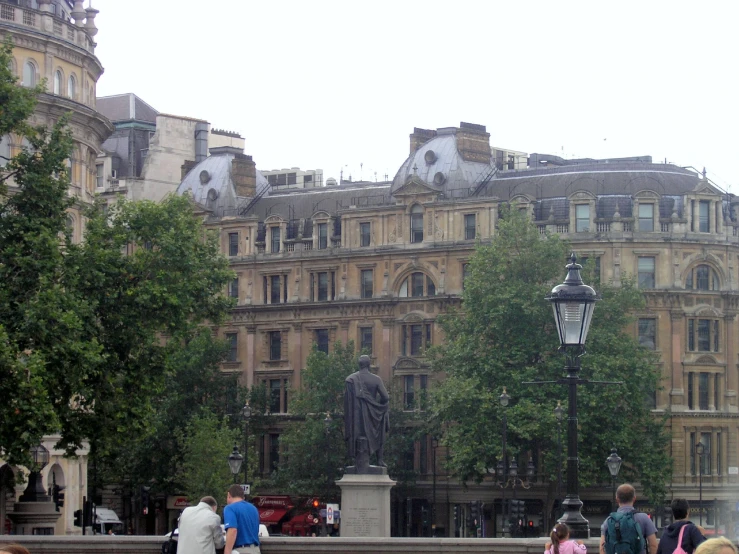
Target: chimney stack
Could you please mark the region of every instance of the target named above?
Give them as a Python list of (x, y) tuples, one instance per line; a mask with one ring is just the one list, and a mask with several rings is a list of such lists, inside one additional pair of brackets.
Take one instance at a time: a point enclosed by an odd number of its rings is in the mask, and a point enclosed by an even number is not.
[(413, 132), (410, 136), (410, 153), (411, 155), (417, 151), (422, 145), (430, 140), (436, 136), (437, 132), (433, 130), (424, 129), (418, 128), (414, 128)]
[(492, 155), (489, 140), (491, 135), (486, 132), (486, 127), (482, 125), (461, 122), (459, 130), (457, 132), (457, 148), (460, 154), (465, 161), (484, 163), (490, 163)]
[(253, 198), (256, 194), (256, 166), (252, 159), (252, 156), (239, 153), (235, 155), (232, 161), (231, 176), (237, 196)]

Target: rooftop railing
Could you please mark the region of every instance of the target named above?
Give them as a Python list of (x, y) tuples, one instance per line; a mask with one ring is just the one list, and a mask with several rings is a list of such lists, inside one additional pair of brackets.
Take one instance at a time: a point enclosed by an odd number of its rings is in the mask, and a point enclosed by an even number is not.
[(89, 52), (94, 54), (94, 43), (83, 29), (66, 20), (47, 12), (42, 12), (31, 8), (18, 6), (9, 3), (5, 0), (0, 0), (0, 23), (12, 23), (21, 27), (32, 28), (42, 33), (55, 36), (62, 40), (69, 42)]

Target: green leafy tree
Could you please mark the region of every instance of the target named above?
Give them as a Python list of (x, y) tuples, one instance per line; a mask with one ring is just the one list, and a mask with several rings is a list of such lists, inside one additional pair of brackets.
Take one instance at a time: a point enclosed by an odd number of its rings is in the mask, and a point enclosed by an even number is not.
[(219, 501), (219, 505), (225, 505), (225, 491), (234, 482), (227, 460), (234, 443), (240, 440), (239, 431), (230, 426), (227, 420), (220, 420), (211, 413), (205, 412), (193, 417), (184, 430), (177, 433), (178, 448), (182, 453), (182, 461), (178, 474), (178, 480), (182, 483), (183, 491), (192, 503), (207, 495), (213, 496)]
[[(346, 446), (343, 437), (343, 406), (344, 382), (347, 376), (357, 370), (357, 356), (354, 350), (354, 344), (351, 340), (345, 347), (340, 341), (334, 344), (328, 355), (314, 348), (307, 358), (306, 368), (301, 372), (302, 387), (294, 392), (290, 410), (294, 418), (287, 426), (280, 438), (283, 454), (275, 477), (276, 485), (283, 491), (298, 495), (318, 495), (324, 498), (336, 498), (339, 494), (334, 482), (339, 476), (340, 469), (347, 465)], [(330, 413), (330, 421), (325, 420)]]
[(222, 293), (232, 274), (214, 236), (207, 235), (187, 198), (169, 197), (161, 204), (119, 201), (105, 214), (98, 209), (88, 211), (85, 243), (73, 244), (66, 228), (67, 212), (76, 200), (67, 193), (70, 185), (66, 166), (73, 144), (64, 116), (50, 129), (27, 125), (40, 89), (20, 88), (8, 69), (11, 49), (9, 42), (0, 51), (0, 137), (10, 133), (24, 138), (24, 149), (0, 167), (0, 258), (0, 389), (7, 400), (0, 406), (0, 450), (7, 461), (20, 464), (28, 461), (28, 451), (44, 434), (61, 433), (61, 446), (72, 452), (85, 438), (90, 440), (96, 457), (113, 451), (119, 437), (147, 434), (155, 404), (180, 369), (176, 357), (196, 338), (198, 326), (205, 322), (218, 323), (232, 304)]
[[(470, 273), (465, 285), (462, 310), (441, 319), (447, 342), (435, 351), (434, 367), (447, 375), (432, 394), (434, 417), (444, 431), (443, 443), (449, 448), (448, 467), (461, 481), (480, 481), (501, 456), (502, 409), (498, 400), (504, 386), (513, 400), (507, 410), (509, 456), (517, 456), (523, 465), (532, 457), (537, 464), (538, 476), (549, 484), (550, 501), (556, 481), (557, 453), (557, 424), (553, 411), (559, 399), (566, 406), (567, 391), (563, 385), (527, 385), (524, 381), (554, 381), (564, 375), (564, 358), (558, 351), (559, 344), (551, 308), (544, 296), (563, 279), (568, 245), (556, 236), (541, 236), (537, 228), (514, 209), (502, 209), (498, 230), (490, 245), (479, 245), (470, 262)], [(632, 312), (643, 306), (643, 298), (633, 282), (623, 279), (620, 287), (594, 282), (593, 275), (584, 275), (586, 281), (597, 289), (603, 300), (597, 304), (587, 344), (588, 355), (582, 358), (582, 378), (623, 382), (620, 386), (580, 385), (578, 392), (580, 482), (583, 487), (609, 481), (604, 462), (614, 444), (626, 462), (621, 473), (624, 480), (639, 481), (653, 502), (662, 498), (672, 472), (666, 447), (668, 442), (663, 420), (652, 415), (647, 403), (659, 385), (660, 376), (654, 353), (642, 348), (626, 331)]]

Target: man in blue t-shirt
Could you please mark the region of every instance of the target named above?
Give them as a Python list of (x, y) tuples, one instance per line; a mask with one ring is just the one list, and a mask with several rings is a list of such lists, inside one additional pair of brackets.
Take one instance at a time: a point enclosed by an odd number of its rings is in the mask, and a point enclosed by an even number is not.
[[(640, 512), (636, 512), (633, 517), (640, 526), (645, 538), (645, 549), (641, 554), (656, 554), (657, 549), (656, 528), (654, 524), (647, 514)], [(636, 499), (636, 495), (634, 487), (629, 484), (623, 484), (616, 490), (616, 500), (619, 506), (618, 512), (634, 512), (634, 503)], [(600, 554), (606, 554), (605, 547), (605, 540), (606, 530), (608, 526), (608, 517), (601, 527)]]
[(226, 532), (226, 541), (224, 554), (231, 554), (235, 550), (242, 554), (260, 554), (258, 532), (259, 534), (259, 514), (257, 508), (252, 504), (245, 501), (243, 490), (240, 485), (234, 484), (227, 490), (227, 505), (224, 509), (224, 525)]

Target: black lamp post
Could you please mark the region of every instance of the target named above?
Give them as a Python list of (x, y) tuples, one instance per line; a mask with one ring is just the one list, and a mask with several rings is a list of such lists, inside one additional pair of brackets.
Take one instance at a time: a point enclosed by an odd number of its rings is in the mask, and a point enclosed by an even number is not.
[(563, 409), (561, 405), (561, 401), (557, 400), (557, 405), (554, 410), (554, 414), (557, 421), (558, 431), (558, 449), (557, 466), (558, 470), (557, 477), (557, 497), (561, 503), (562, 499), (562, 449), (561, 434), (563, 414)]
[[(502, 445), (502, 460), (498, 462), (498, 476), (502, 478), (504, 472), (508, 464), (507, 455), (507, 411), (506, 409), (510, 401), (510, 397), (507, 393), (505, 386), (502, 393), (499, 398), (499, 402), (503, 409)], [(502, 490), (502, 503), (501, 512), (503, 517), (502, 526), (503, 536), (504, 538), (507, 525), (506, 500), (505, 499), (505, 487)]]
[(244, 469), (244, 483), (248, 485), (248, 450), (249, 428), (249, 421), (252, 414), (252, 410), (247, 400), (247, 402), (242, 409), (241, 413), (245, 423), (244, 430), (244, 463), (243, 461)]
[(616, 498), (616, 480), (622, 463), (622, 459), (618, 456), (617, 451), (615, 447), (613, 447), (609, 456), (606, 461), (607, 466), (612, 478), (613, 503), (613, 507), (612, 511), (617, 511)]
[(326, 412), (326, 415), (323, 421), (326, 443), (326, 463), (325, 467), (326, 479), (326, 491), (325, 495), (326, 511), (325, 515), (322, 519), (322, 536), (328, 536), (328, 525), (327, 521), (328, 511), (328, 503), (331, 479), (330, 474), (330, 432), (333, 421), (330, 412)]
[(579, 497), (577, 418), (577, 385), (581, 383), (578, 375), (580, 370), (580, 357), (585, 354), (585, 343), (597, 297), (594, 289), (584, 284), (580, 275), (581, 265), (576, 263), (576, 257), (573, 253), (567, 266), (568, 274), (564, 282), (553, 289), (547, 298), (552, 303), (560, 344), (560, 350), (565, 352), (567, 377), (562, 381), (568, 384), (568, 389), (567, 495), (562, 505), (565, 511), (559, 521), (570, 527), (572, 539), (590, 538), (589, 522), (581, 514), (582, 502)]
[(695, 451), (698, 456), (698, 462), (699, 466), (698, 470), (699, 480), (699, 525), (703, 526), (702, 525), (702, 517), (703, 513), (702, 500), (702, 484), (703, 462), (703, 457), (705, 453), (705, 446), (702, 442), (698, 442), (695, 446)]
[(30, 451), (33, 461), (27, 487), (19, 499), (20, 502), (41, 502), (50, 501), (51, 497), (47, 495), (43, 485), (41, 470), (49, 463), (49, 452), (43, 445), (39, 444), (31, 448)]
[(237, 482), (238, 475), (244, 458), (239, 452), (237, 444), (234, 444), (233, 450), (231, 454), (227, 458), (230, 469), (234, 479), (234, 483)]

